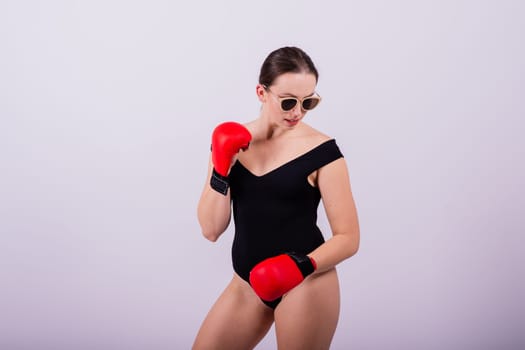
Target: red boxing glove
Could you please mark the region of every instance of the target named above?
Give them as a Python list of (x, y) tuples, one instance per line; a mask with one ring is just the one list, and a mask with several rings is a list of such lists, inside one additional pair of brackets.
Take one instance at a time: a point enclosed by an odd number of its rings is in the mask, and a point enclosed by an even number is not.
[(251, 270), (249, 279), (252, 287), (257, 295), (262, 299), (266, 301), (272, 301), (277, 299), (298, 285), (309, 275), (315, 271), (317, 267), (315, 261), (311, 258), (304, 255), (293, 253), (289, 253), (279, 255), (275, 257), (269, 258), (259, 263)]
[(222, 194), (226, 195), (229, 185), (227, 177), (231, 164), (233, 158), (241, 149), (246, 150), (248, 147), (252, 137), (249, 131), (241, 124), (234, 122), (225, 122), (217, 126), (214, 130), (212, 136), (212, 143), (211, 147), (212, 153), (213, 172), (210, 182), (211, 187)]
[(222, 176), (227, 176), (233, 157), (242, 149), (247, 149), (251, 140), (251, 133), (242, 125), (235, 122), (226, 122), (218, 125), (214, 130), (212, 136), (212, 160), (215, 170)]

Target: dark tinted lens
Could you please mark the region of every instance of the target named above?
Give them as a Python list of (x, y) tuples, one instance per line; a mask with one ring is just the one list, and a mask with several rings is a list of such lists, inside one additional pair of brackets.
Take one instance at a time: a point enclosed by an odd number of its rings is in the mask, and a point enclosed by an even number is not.
[(296, 105), (297, 104), (297, 100), (293, 99), (285, 99), (281, 101), (281, 108), (285, 111), (289, 111), (293, 109)]
[(317, 98), (308, 98), (304, 100), (303, 101), (302, 106), (304, 110), (310, 110), (316, 107), (319, 102), (319, 99)]

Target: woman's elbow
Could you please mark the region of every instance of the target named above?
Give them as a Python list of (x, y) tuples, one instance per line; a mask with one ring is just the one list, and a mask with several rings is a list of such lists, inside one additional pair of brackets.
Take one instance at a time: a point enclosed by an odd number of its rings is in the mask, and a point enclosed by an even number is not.
[(216, 242), (225, 230), (227, 229), (228, 223), (224, 224), (212, 223), (207, 222), (209, 223), (201, 223), (201, 231), (204, 238), (205, 238), (211, 242)]
[(349, 252), (349, 257), (351, 257), (355, 255), (356, 255), (359, 250), (359, 244), (358, 242), (354, 244), (350, 247)]
[(347, 244), (348, 250), (348, 257), (351, 257), (355, 255), (359, 251), (360, 243), (360, 239), (359, 230), (357, 230), (354, 234), (350, 236), (351, 238), (348, 245)]
[(221, 235), (215, 232), (206, 230), (202, 230), (202, 234), (204, 238), (205, 238), (211, 242), (216, 242), (220, 236)]

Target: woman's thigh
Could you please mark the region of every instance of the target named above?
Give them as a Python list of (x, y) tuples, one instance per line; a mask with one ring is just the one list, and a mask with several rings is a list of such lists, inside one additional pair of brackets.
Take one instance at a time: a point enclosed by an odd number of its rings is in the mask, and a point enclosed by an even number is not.
[(212, 307), (202, 324), (193, 345), (193, 350), (204, 349), (253, 349), (269, 330), (273, 322), (273, 310), (264, 305), (251, 289), (249, 285), (239, 277), (236, 274), (229, 284)]
[(338, 322), (340, 306), (339, 284), (336, 270), (332, 269), (321, 274), (311, 276), (285, 296), (275, 311), (275, 328), (278, 347), (283, 350), (296, 349), (329, 349)]

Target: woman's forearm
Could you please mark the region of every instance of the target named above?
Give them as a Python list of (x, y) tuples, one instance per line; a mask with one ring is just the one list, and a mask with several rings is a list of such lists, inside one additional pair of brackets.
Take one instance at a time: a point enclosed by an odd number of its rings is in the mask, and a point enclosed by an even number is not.
[(210, 164), (207, 178), (199, 202), (197, 210), (197, 214), (202, 233), (204, 237), (213, 242), (217, 240), (221, 234), (225, 231), (229, 224), (231, 216), (231, 204), (229, 190), (225, 196), (211, 188), (210, 182), (212, 167)]
[(317, 267), (316, 273), (326, 271), (334, 267), (341, 262), (356, 254), (359, 248), (359, 234), (339, 234), (332, 237), (308, 255), (315, 260)]

